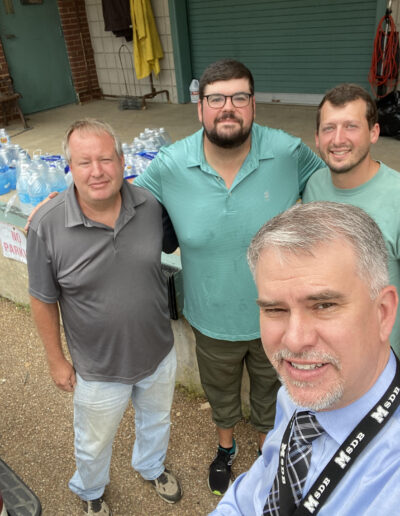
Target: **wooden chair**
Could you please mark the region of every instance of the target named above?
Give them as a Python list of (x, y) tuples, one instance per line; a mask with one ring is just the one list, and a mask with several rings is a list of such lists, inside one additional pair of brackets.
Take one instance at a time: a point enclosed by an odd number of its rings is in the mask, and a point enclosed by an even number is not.
[(18, 113), (24, 128), (28, 128), (28, 126), (24, 116), (19, 105), (18, 100), (21, 96), (19, 93), (13, 91), (12, 84), (11, 80), (7, 78), (0, 79), (0, 101), (3, 117), (4, 126), (8, 126), (8, 112), (14, 108)]

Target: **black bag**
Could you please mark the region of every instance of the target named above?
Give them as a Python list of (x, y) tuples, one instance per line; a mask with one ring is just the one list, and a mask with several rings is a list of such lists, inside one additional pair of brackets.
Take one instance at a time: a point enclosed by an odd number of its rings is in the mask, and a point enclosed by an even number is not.
[(400, 91), (395, 91), (390, 93), (376, 102), (378, 111), (378, 119), (380, 127), (380, 134), (384, 136), (389, 136), (400, 140)]

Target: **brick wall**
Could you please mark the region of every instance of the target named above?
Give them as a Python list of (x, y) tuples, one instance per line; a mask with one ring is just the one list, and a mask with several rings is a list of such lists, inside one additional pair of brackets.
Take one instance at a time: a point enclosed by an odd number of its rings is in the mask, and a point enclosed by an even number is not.
[(9, 73), (7, 64), (1, 40), (0, 41), (0, 79), (5, 79), (3, 78), (9, 77)]
[(60, 16), (62, 26), (75, 90), (79, 101), (82, 102), (102, 97), (102, 93), (99, 86), (93, 52), (88, 25), (84, 0), (58, 0), (58, 5)]
[[(2, 44), (0, 39), (0, 93), (9, 94), (11, 87), (11, 80), (7, 63)], [(8, 115), (9, 120), (16, 118), (20, 118), (15, 108), (10, 107)], [(3, 127), (5, 124), (5, 122), (2, 109), (0, 111), (0, 127)], [(9, 106), (4, 106), (7, 108)]]

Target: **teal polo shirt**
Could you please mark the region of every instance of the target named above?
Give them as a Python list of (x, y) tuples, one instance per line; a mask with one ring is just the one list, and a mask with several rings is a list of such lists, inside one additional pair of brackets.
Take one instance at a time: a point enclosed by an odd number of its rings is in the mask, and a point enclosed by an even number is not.
[(135, 184), (149, 189), (168, 211), (180, 244), (184, 287), (184, 314), (189, 323), (209, 337), (226, 340), (250, 340), (259, 337), (259, 311), (256, 303), (257, 291), (246, 261), (246, 252), (252, 238), (261, 226), (269, 219), (293, 205), (299, 197), (309, 176), (324, 164), (301, 140), (281, 131), (253, 124), (250, 151), (231, 187), (227, 188), (223, 179), (206, 161), (203, 150), (203, 130), (161, 150), (146, 171), (135, 180)]
[[(354, 205), (364, 210), (375, 220), (383, 235), (388, 252), (388, 267), (390, 283), (396, 286), (398, 293), (400, 293), (400, 173), (380, 162), (380, 167), (375, 176), (358, 187), (345, 189), (336, 188), (332, 182), (331, 171), (327, 168), (321, 169), (312, 177), (308, 183), (303, 196), (303, 202), (320, 201), (331, 201)], [(390, 343), (396, 354), (400, 359), (400, 305), (397, 310), (396, 321), (391, 334)]]

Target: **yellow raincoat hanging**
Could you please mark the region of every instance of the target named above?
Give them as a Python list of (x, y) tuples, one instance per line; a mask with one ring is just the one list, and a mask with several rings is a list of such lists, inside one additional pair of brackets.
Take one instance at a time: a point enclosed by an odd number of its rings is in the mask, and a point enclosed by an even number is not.
[(155, 75), (159, 75), (160, 69), (159, 60), (163, 58), (163, 52), (159, 36), (156, 27), (150, 0), (130, 0), (130, 4), (133, 32), (133, 44), (134, 64), (137, 78), (140, 79), (147, 77), (153, 72)]

